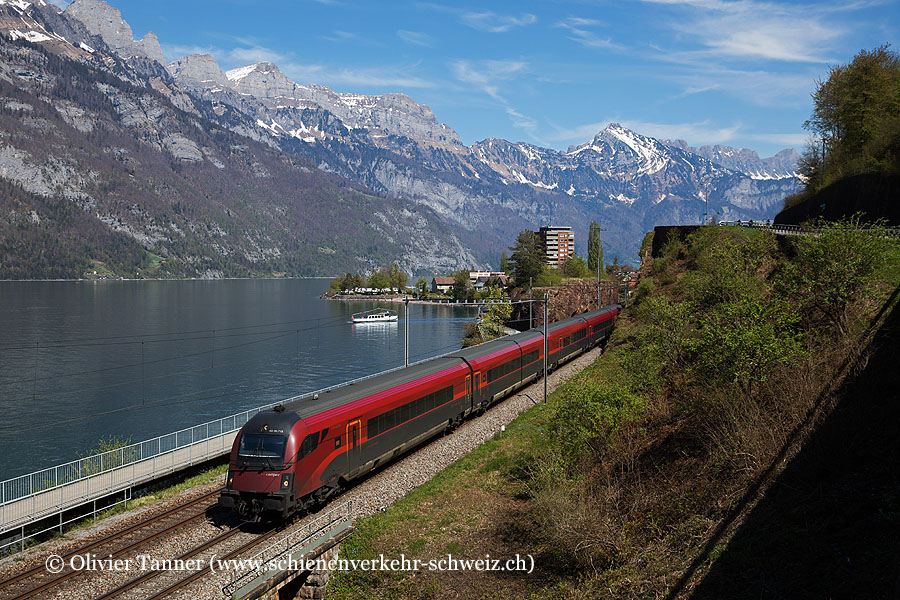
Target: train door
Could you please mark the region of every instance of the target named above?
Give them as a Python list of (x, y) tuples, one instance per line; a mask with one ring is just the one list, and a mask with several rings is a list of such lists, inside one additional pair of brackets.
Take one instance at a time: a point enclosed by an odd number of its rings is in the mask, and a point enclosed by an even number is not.
[(357, 419), (348, 423), (347, 428), (347, 439), (348, 447), (347, 451), (348, 459), (348, 472), (352, 472), (360, 466), (360, 432), (361, 434), (360, 420)]
[(473, 377), (473, 393), (474, 403), (476, 404), (480, 403), (484, 399), (482, 399), (482, 394), (478, 391), (484, 387), (480, 385), (481, 377), (481, 371), (479, 370), (474, 372)]
[(466, 400), (469, 404), (469, 408), (471, 409), (473, 402), (473, 395), (472, 384), (470, 375), (466, 375), (465, 380)]

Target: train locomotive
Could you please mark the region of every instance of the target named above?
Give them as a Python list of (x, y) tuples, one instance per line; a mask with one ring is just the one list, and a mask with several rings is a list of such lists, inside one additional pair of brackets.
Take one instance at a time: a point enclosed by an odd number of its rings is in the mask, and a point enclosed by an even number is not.
[[(236, 511), (245, 519), (279, 520), (327, 501), (351, 482), (428, 439), (454, 429), (469, 415), (480, 413), (499, 400), (541, 377), (543, 370), (544, 335), (542, 329), (533, 329), (294, 401), (256, 414), (243, 426), (234, 440), (225, 486), (219, 498), (219, 506)], [(613, 305), (547, 325), (549, 370), (607, 339), (621, 306)]]

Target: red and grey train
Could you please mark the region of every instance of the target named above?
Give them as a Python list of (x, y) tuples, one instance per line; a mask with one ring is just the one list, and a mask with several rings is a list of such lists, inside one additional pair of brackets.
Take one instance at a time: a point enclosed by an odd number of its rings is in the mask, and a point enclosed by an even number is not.
[[(433, 436), (454, 430), (468, 415), (479, 412), (541, 376), (543, 368), (543, 330), (533, 329), (302, 399), (258, 413), (241, 428), (233, 444), (226, 483), (218, 502), (221, 507), (238, 511), (245, 518), (276, 520), (325, 501), (351, 482)], [(548, 325), (548, 365), (550, 369), (607, 339), (621, 307), (613, 305)]]

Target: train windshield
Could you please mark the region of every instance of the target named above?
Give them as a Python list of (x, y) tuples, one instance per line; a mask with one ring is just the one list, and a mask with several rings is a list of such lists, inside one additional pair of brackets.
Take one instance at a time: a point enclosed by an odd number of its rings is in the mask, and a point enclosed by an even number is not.
[(266, 434), (243, 433), (241, 439), (238, 454), (244, 457), (256, 457), (278, 459), (279, 462), (284, 459), (285, 449), (288, 439), (286, 436)]

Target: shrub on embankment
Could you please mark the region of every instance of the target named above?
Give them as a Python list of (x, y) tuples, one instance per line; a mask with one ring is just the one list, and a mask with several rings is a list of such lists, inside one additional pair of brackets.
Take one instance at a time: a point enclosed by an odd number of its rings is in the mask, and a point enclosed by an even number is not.
[[(666, 598), (687, 597), (723, 553), (760, 498), (770, 495), (772, 483), (830, 410), (840, 379), (854, 376), (848, 365), (872, 336), (871, 322), (900, 282), (900, 246), (844, 224), (830, 225), (817, 237), (778, 238), (761, 230), (709, 227), (666, 243), (658, 257), (642, 265), (643, 289), (632, 307), (621, 314), (605, 354), (543, 404), (527, 411), (496, 437), (382, 514), (363, 521), (343, 551), (347, 557), (361, 558), (381, 552), (429, 558), (449, 552), (471, 558), (529, 553), (536, 558), (532, 575), (476, 573), (355, 574), (336, 578), (335, 597), (401, 597)], [(748, 574), (755, 565), (731, 554), (739, 571), (725, 574), (727, 594), (712, 597), (766, 597), (773, 572)], [(867, 555), (852, 555), (860, 597), (871, 597), (865, 575), (888, 568), (893, 556), (874, 544)], [(871, 527), (894, 525), (900, 487), (893, 478), (869, 503), (884, 508), (870, 516)], [(824, 579), (798, 582), (780, 597), (811, 597), (828, 588), (827, 573), (840, 571), (823, 562)], [(753, 540), (772, 540), (771, 546), (796, 548), (797, 530), (764, 526)], [(773, 554), (780, 586), (804, 560), (803, 554)], [(846, 496), (867, 496), (867, 482), (860, 477)], [(831, 491), (797, 494), (809, 505)], [(811, 542), (831, 548), (827, 534)]]
[(672, 239), (649, 269), (650, 279), (633, 307), (621, 317), (607, 351), (595, 365), (561, 394), (549, 423), (551, 443), (537, 455), (530, 490), (538, 536), (567, 557), (600, 596), (660, 596), (669, 592), (674, 579), (687, 567), (746, 490), (771, 467), (845, 361), (858, 349), (869, 321), (900, 281), (898, 245), (845, 222), (826, 226), (821, 235), (778, 240), (769, 233), (732, 228), (703, 228), (682, 240)]

